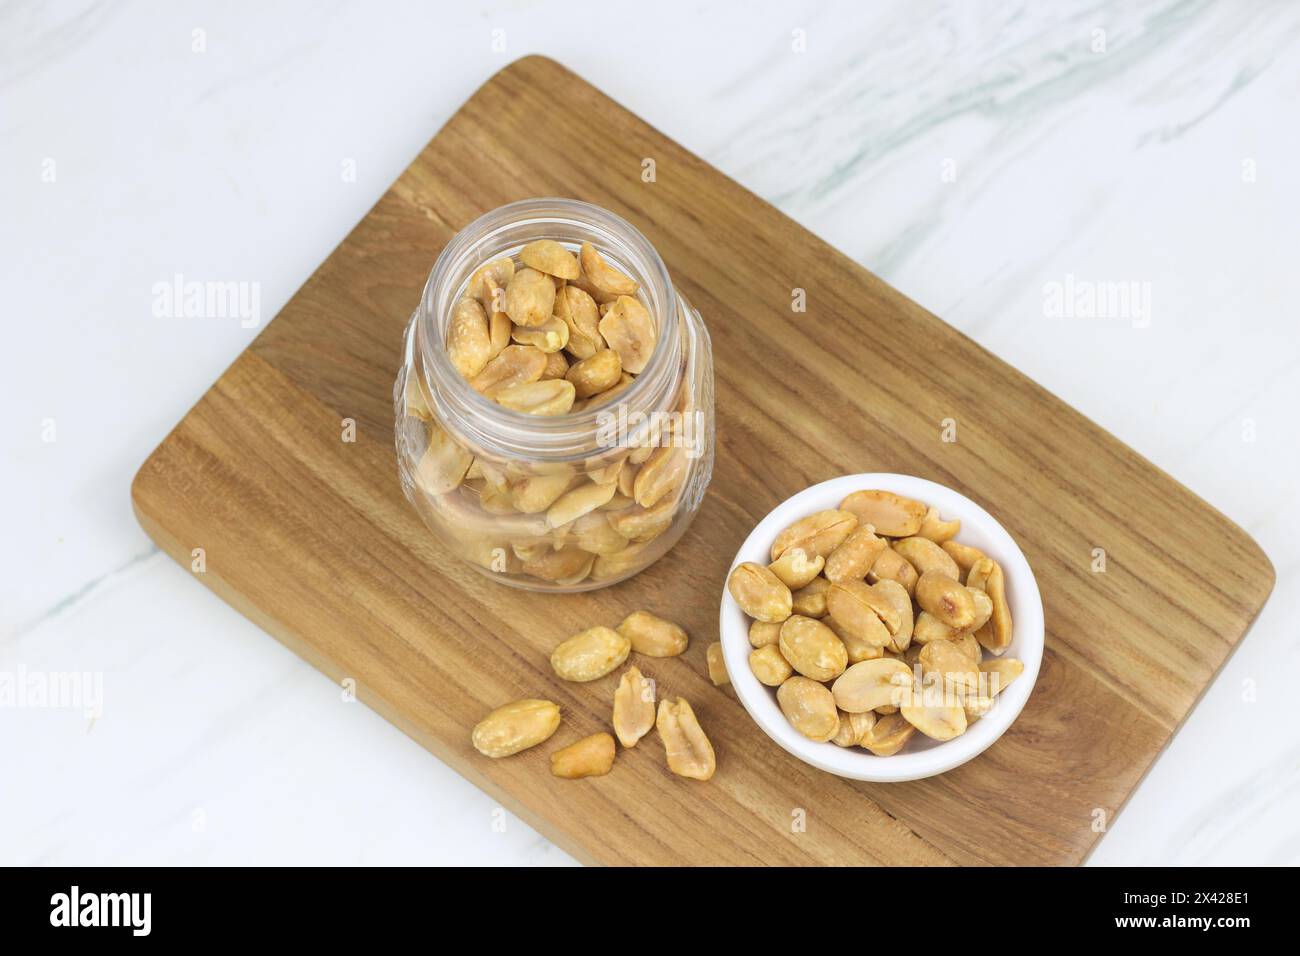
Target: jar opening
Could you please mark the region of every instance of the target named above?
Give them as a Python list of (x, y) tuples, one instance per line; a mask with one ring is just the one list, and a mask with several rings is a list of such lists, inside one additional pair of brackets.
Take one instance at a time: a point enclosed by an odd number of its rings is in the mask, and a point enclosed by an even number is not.
[[(410, 344), (436, 414), (452, 429), (489, 456), (556, 461), (589, 457), (593, 448), (601, 447), (598, 432), (611, 413), (643, 415), (670, 408), (683, 376), (681, 356), (681, 318), (685, 306), (675, 292), (665, 264), (645, 236), (624, 219), (600, 207), (582, 201), (559, 198), (538, 198), (512, 203), (489, 212), (460, 231), (439, 255), (424, 289)], [(534, 416), (502, 406), (474, 390), (453, 365), (445, 347), (448, 322), (454, 302), (463, 295), (471, 274), (485, 262), (502, 257), (516, 258), (523, 245), (541, 237), (558, 241), (575, 252), (584, 240), (592, 242), (611, 265), (638, 281), (638, 297), (649, 311), (658, 331), (655, 347), (643, 371), (612, 401), (559, 416)]]

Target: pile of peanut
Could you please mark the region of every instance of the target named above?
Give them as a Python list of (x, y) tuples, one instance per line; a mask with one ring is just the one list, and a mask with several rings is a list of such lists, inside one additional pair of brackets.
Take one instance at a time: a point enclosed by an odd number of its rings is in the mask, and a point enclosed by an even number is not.
[(731, 595), (750, 618), (750, 668), (760, 682), (776, 689), (777, 704), (795, 729), (812, 740), (865, 749), (878, 756), (896, 755), (917, 731), (939, 741), (952, 740), (993, 707), (993, 698), (1023, 671), (1022, 661), (1001, 657), (1012, 641), (1012, 622), (1001, 565), (978, 550), (955, 541), (961, 522), (943, 520), (935, 508), (883, 490), (861, 490), (848, 495), (837, 508), (809, 515), (779, 533), (770, 550), (771, 564), (741, 563), (727, 581)]
[(529, 243), (519, 252), (520, 268), (508, 257), (483, 264), (470, 278), (465, 294), (454, 307), (447, 333), (447, 350), (453, 364), (474, 389), (502, 405), (528, 414), (554, 416), (605, 403), (628, 386), (647, 364), (656, 343), (656, 326), (644, 304), (635, 297), (637, 282), (611, 266), (589, 241), (582, 244), (578, 257), (556, 240), (540, 239)]
[[(710, 780), (717, 766), (714, 752), (689, 703), (681, 697), (656, 701), (655, 684), (632, 665), (621, 676), (612, 701), (612, 728), (623, 748), (633, 748), (652, 728), (657, 729), (665, 747), (668, 769), (678, 775), (700, 780)], [(624, 664), (632, 651), (653, 658), (675, 657), (685, 651), (690, 640), (682, 627), (642, 610), (627, 616), (616, 629), (602, 626), (590, 627), (559, 644), (551, 654), (552, 669), (563, 680), (586, 683), (604, 677)], [(548, 700), (524, 699), (495, 709), (472, 730), (472, 746), (490, 758), (507, 757), (547, 741), (561, 725), (560, 706)], [(571, 779), (608, 774), (617, 754), (613, 735), (599, 731), (550, 754), (552, 774)]]
[[(625, 445), (597, 448), (584, 461), (546, 462), (478, 457), (437, 422), (415, 376), (409, 377), (405, 389), (405, 413), (424, 422), (428, 442), (411, 476), (430, 509), (468, 559), (499, 574), (526, 576), (562, 586), (616, 579), (651, 563), (671, 544), (670, 530), (695, 470), (671, 425), (649, 425)], [(597, 248), (585, 242), (577, 256), (555, 240), (541, 239), (524, 246), (517, 263), (509, 257), (488, 261), (473, 272), (448, 321), (446, 343), (452, 364), (474, 389), (506, 408), (537, 416), (557, 416), (610, 403), (633, 382), (655, 349), (658, 327), (636, 294), (638, 283), (607, 263)], [(695, 411), (692, 396), (684, 379), (670, 410), (683, 417)]]

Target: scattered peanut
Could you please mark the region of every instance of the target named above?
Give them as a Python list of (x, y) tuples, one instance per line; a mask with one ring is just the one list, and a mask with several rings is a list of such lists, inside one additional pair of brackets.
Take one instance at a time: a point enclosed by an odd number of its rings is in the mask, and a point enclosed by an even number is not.
[(721, 642), (714, 642), (706, 648), (706, 662), (710, 679), (715, 686), (723, 686), (731, 682), (726, 667)]
[(655, 683), (643, 676), (637, 667), (631, 666), (624, 672), (615, 691), (613, 709), (613, 726), (620, 743), (626, 748), (632, 748), (655, 724)]
[(604, 775), (610, 772), (615, 758), (616, 750), (614, 739), (609, 733), (601, 732), (586, 737), (553, 753), (550, 757), (551, 771), (554, 776), (570, 779)]
[(629, 640), (632, 651), (648, 656), (661, 658), (679, 655), (686, 650), (689, 640), (686, 631), (678, 625), (645, 611), (636, 611), (625, 618), (616, 629)]
[(604, 676), (623, 664), (631, 650), (631, 643), (625, 636), (608, 627), (598, 626), (586, 629), (558, 645), (551, 654), (551, 664), (557, 675), (566, 681), (587, 682)]
[(560, 724), (560, 707), (549, 700), (525, 699), (506, 704), (494, 710), (474, 727), (471, 737), (473, 745), (483, 755), (493, 758), (506, 757), (542, 743), (552, 735)]
[(665, 699), (659, 703), (656, 727), (664, 743), (669, 770), (678, 775), (700, 780), (709, 780), (716, 770), (716, 757), (711, 744), (701, 728), (691, 707), (685, 699), (679, 697), (673, 700)]

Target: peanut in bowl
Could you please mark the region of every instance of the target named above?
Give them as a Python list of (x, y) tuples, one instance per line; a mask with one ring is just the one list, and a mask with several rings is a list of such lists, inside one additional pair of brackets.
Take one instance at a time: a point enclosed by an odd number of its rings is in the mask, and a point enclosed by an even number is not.
[[(835, 775), (877, 782), (907, 781), (940, 774), (973, 758), (993, 744), (1016, 719), (1032, 691), (1040, 667), (1044, 640), (1043, 606), (1033, 573), (1015, 541), (993, 517), (965, 496), (929, 480), (886, 472), (836, 478), (796, 493), (761, 520), (736, 554), (722, 597), (719, 628), (726, 668), (741, 703), (769, 737), (804, 762)], [(912, 685), (916, 673), (915, 695), (898, 699), (911, 704), (896, 710), (879, 696), (881, 682)], [(929, 678), (948, 691), (963, 683), (970, 676), (970, 688), (956, 687), (962, 706), (942, 706), (930, 697)], [(842, 504), (856, 510), (807, 522), (810, 516), (841, 510)], [(848, 496), (877, 490), (884, 495)]]

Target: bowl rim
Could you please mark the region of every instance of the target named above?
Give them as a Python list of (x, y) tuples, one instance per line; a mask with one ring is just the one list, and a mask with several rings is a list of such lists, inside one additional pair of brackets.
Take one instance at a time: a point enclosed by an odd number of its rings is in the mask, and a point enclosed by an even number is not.
[(742, 562), (769, 563), (770, 547), (778, 532), (801, 517), (836, 506), (851, 492), (866, 489), (881, 489), (934, 505), (945, 519), (959, 518), (962, 522), (961, 541), (971, 532), (986, 545), (982, 549), (1002, 565), (1016, 628), (1007, 654), (1023, 661), (1024, 673), (996, 697), (993, 708), (959, 737), (888, 757), (878, 757), (862, 748), (842, 748), (830, 742), (815, 742), (801, 735), (788, 722), (776, 703), (775, 690), (760, 683), (749, 668), (748, 620), (723, 582), (718, 632), (727, 669), (740, 703), (764, 732), (781, 747), (807, 764), (838, 776), (874, 782), (900, 782), (938, 775), (969, 761), (991, 746), (1017, 718), (1034, 688), (1040, 670), (1045, 634), (1041, 597), (1033, 571), (1014, 539), (990, 513), (959, 491), (926, 479), (897, 473), (862, 473), (838, 477), (810, 486), (781, 502), (759, 521), (738, 550), (726, 575)]

